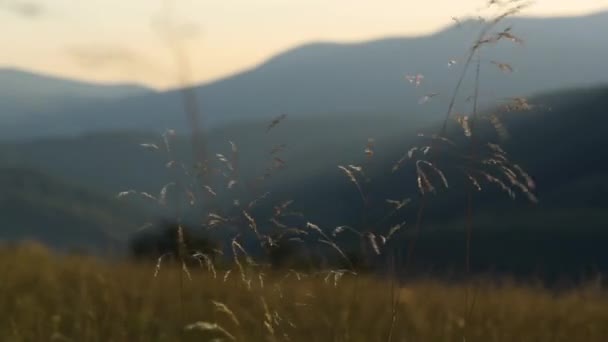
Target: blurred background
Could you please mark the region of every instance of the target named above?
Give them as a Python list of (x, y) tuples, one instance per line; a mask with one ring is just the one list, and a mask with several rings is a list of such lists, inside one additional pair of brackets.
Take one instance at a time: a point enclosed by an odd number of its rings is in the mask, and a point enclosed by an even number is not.
[[(263, 177), (263, 187), (278, 201), (293, 200), (294, 209), (326, 228), (361, 223), (362, 204), (356, 189), (336, 166), (362, 164), (366, 173), (364, 187), (375, 200), (410, 198), (412, 204), (393, 219), (413, 227), (420, 199), (414, 171), (391, 173), (391, 168), (411, 147), (420, 145), (419, 133), (432, 134), (440, 127), (468, 54), (483, 24), (479, 18), (490, 18), (509, 7), (501, 2), (431, 0), (422, 2), (391, 1), (332, 1), (226, 0), (222, 1), (70, 0), (41, 1), (0, 0), (0, 185), (0, 239), (6, 243), (33, 239), (57, 250), (116, 255), (128, 252), (128, 241), (146, 225), (174, 217), (174, 211), (142, 198), (116, 197), (119, 193), (132, 190), (163, 198), (162, 189), (176, 178), (166, 162), (179, 160), (188, 168), (201, 156), (216, 160), (216, 154), (229, 156), (237, 145), (242, 183), (252, 184)], [(490, 115), (515, 98), (525, 98), (530, 107), (500, 116), (509, 138), (484, 131), (489, 141), (497, 142), (534, 180), (538, 203), (532, 203), (519, 193), (513, 198), (494, 190), (475, 193), (474, 269), (486, 272), (581, 276), (608, 270), (608, 255), (603, 247), (608, 240), (608, 163), (606, 159), (608, 112), (608, 0), (555, 1), (540, 0), (496, 26), (496, 32), (510, 32), (514, 37), (484, 50), (480, 64), (479, 112)], [(420, 268), (446, 270), (461, 267), (466, 193), (442, 189), (430, 198), (417, 251)], [(225, 212), (238, 199), (230, 191), (216, 203), (185, 206), (184, 220), (202, 229), (204, 212), (212, 205)], [(474, 86), (472, 73), (465, 77), (453, 114), (470, 113)], [(450, 133), (462, 137), (460, 126), (451, 119)], [(194, 184), (201, 192), (204, 186), (226, 189), (223, 183)], [(373, 141), (374, 158), (363, 152), (371, 137)], [(166, 130), (171, 130), (171, 154), (166, 154)], [(268, 125), (276, 118), (284, 119), (270, 130)], [(420, 84), (411, 81), (421, 74)]]

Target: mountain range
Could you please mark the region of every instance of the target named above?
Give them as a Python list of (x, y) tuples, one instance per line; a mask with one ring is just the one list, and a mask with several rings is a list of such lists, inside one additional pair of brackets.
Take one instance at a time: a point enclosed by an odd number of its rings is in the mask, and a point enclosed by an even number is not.
[[(608, 202), (607, 164), (603, 155), (608, 145), (605, 133), (608, 87), (603, 86), (556, 91), (529, 99), (538, 107), (528, 112), (515, 112), (503, 118), (511, 138), (501, 144), (511, 159), (523, 167), (535, 180), (539, 203), (533, 206), (519, 195), (514, 201), (485, 182), (480, 185), (486, 190), (474, 196), (475, 220), (474, 254), (477, 268), (484, 271), (491, 269), (534, 275), (539, 265), (556, 276), (567, 273), (578, 277), (583, 270), (608, 270), (608, 262), (601, 241), (605, 241), (606, 206)], [(115, 199), (118, 192), (133, 189), (160, 196), (161, 188), (173, 179), (161, 150), (145, 150), (140, 143), (162, 144), (162, 138), (154, 134), (122, 132), (93, 134), (80, 137), (50, 138), (33, 142), (0, 144), (0, 158), (6, 162), (0, 169), (0, 181), (3, 186), (0, 240), (36, 239), (59, 249), (79, 247), (94, 251), (108, 245), (124, 249), (124, 242), (140, 225), (169, 217), (135, 198)], [(287, 121), (266, 134), (266, 120), (217, 128), (209, 137), (209, 147), (212, 152), (230, 156), (230, 139), (238, 146), (241, 181), (254, 180), (272, 163), (271, 148), (284, 145), (286, 150), (279, 155), (288, 164), (266, 181), (262, 190), (271, 193), (262, 200), (261, 216), (256, 216), (259, 230), (270, 225), (263, 218), (264, 211), (285, 200), (293, 200), (292, 208), (323, 228), (328, 229), (340, 225), (360, 226), (363, 209), (355, 185), (338, 169), (338, 165), (361, 165), (370, 184), (361, 180), (363, 188), (376, 203), (408, 197), (413, 201), (391, 221), (406, 223), (404, 238), (412, 231), (419, 200), (415, 174), (409, 172), (393, 174), (390, 168), (421, 138), (395, 118), (385, 121), (356, 116), (351, 122), (344, 120), (324, 120), (321, 116)], [(464, 195), (449, 173), (450, 188), (429, 197), (429, 206), (425, 212), (417, 262), (425, 270), (453, 269), (459, 267), (462, 238)], [(189, 138), (176, 139), (173, 150), (187, 165), (190, 161)], [(245, 205), (251, 198), (232, 192), (220, 184), (212, 184), (212, 189), (228, 199), (241, 199)], [(369, 160), (363, 152), (369, 136), (376, 136), (373, 159)], [(196, 227), (201, 223), (200, 211), (195, 209), (184, 217)], [(461, 127), (449, 125), (449, 136), (462, 136)], [(420, 130), (427, 133), (437, 132), (437, 123)], [(385, 210), (381, 204), (367, 209), (370, 213)], [(508, 250), (517, 245), (518, 255), (510, 255)], [(342, 131), (348, 132), (336, 140), (335, 134)]]
[(63, 110), (78, 105), (83, 105), (95, 101), (106, 101), (117, 100), (136, 95), (154, 92), (150, 89), (140, 85), (124, 84), (94, 84), (81, 81), (77, 81), (56, 76), (47, 75), (10, 68), (0, 68), (0, 100), (2, 104), (1, 111), (4, 118), (48, 113), (58, 110)]
[[(206, 129), (246, 120), (253, 121), (270, 118), (286, 113), (292, 117), (366, 114), (381, 116), (388, 113), (402, 115), (411, 123), (431, 123), (439, 117), (456, 82), (465, 55), (473, 43), (479, 28), (475, 21), (469, 20), (427, 36), (383, 39), (352, 44), (314, 43), (294, 48), (278, 55), (254, 68), (214, 82), (189, 88), (200, 100)], [(592, 85), (608, 81), (608, 66), (605, 61), (608, 51), (607, 45), (598, 43), (597, 36), (608, 29), (608, 12), (578, 17), (548, 18), (513, 18), (497, 27), (501, 29), (511, 26), (513, 33), (524, 40), (523, 46), (504, 41), (484, 51), (481, 82), (484, 104), (488, 105), (506, 97), (523, 96), (563, 88)], [(11, 101), (10, 87), (0, 76), (0, 98), (7, 99), (0, 104), (0, 112), (13, 119), (1, 126), (0, 133), (4, 140), (69, 135), (120, 130), (161, 132), (170, 127), (186, 133), (192, 128), (182, 111), (182, 90), (155, 92), (131, 86), (105, 87), (70, 87), (64, 82), (52, 87), (42, 86), (47, 81), (37, 80), (32, 83), (40, 85), (17, 88), (19, 95), (16, 102)], [(92, 95), (107, 99), (111, 93), (121, 98), (110, 101), (75, 103), (70, 99)], [(417, 88), (407, 83), (405, 75), (425, 75), (422, 85)], [(417, 105), (418, 99), (429, 93), (441, 94), (423, 106)], [(497, 67), (498, 63), (508, 63), (515, 71), (506, 75)], [(66, 89), (66, 95), (54, 90), (50, 100), (41, 89)], [(18, 84), (17, 79), (32, 77), (10, 71), (14, 78), (9, 84)], [(472, 93), (472, 87), (464, 87), (463, 98)], [(456, 65), (448, 67), (449, 60), (456, 60)], [(464, 103), (460, 102), (459, 110), (464, 110)]]
[[(363, 210), (357, 190), (337, 165), (359, 165), (375, 185), (366, 184), (375, 200), (412, 198), (411, 205), (393, 220), (412, 226), (419, 199), (415, 173), (393, 174), (390, 168), (419, 141), (418, 132), (436, 133), (462, 65), (462, 59), (476, 33), (475, 22), (467, 21), (429, 36), (385, 39), (355, 44), (316, 43), (298, 47), (277, 56), (255, 68), (213, 83), (187, 88), (199, 97), (206, 121), (208, 155), (219, 161), (232, 153), (231, 141), (237, 147), (241, 181), (256, 181), (279, 157), (286, 165), (263, 182), (271, 194), (265, 205), (269, 211), (277, 201), (294, 200), (294, 209), (305, 213), (307, 219), (325, 228), (359, 224)], [(189, 124), (182, 112), (182, 89), (160, 92), (135, 85), (94, 85), (10, 70), (0, 71), (0, 138), (0, 183), (3, 187), (0, 210), (0, 240), (37, 239), (62, 250), (77, 246), (97, 250), (121, 245), (138, 226), (167, 214), (136, 200), (116, 198), (117, 193), (133, 189), (161, 197), (163, 187), (176, 179), (168, 167), (161, 133), (170, 127), (178, 130), (172, 148), (173, 157), (191, 165), (192, 153)], [(536, 179), (539, 203), (532, 206), (518, 197), (515, 201), (493, 190), (475, 196), (475, 226), (484, 242), (475, 245), (478, 260), (497, 260), (498, 266), (508, 270), (548, 263), (556, 273), (568, 265), (574, 273), (583, 265), (608, 271), (608, 261), (599, 241), (605, 241), (608, 165), (603, 156), (608, 144), (605, 132), (608, 103), (608, 68), (605, 64), (608, 48), (594, 37), (608, 29), (608, 12), (571, 18), (514, 18), (502, 28), (512, 24), (512, 32), (526, 41), (522, 47), (505, 42), (483, 51), (480, 98), (484, 115), (502, 106), (502, 99), (524, 95), (533, 106), (531, 111), (509, 113), (502, 121), (512, 138), (502, 143), (504, 150)], [(421, 242), (421, 264), (451, 268), (460, 253), (464, 196), (450, 180), (450, 189), (431, 198)], [(420, 87), (409, 84), (404, 75), (425, 75)], [(511, 64), (515, 72), (506, 75), (491, 62)], [(431, 91), (441, 94), (427, 103), (419, 105), (418, 99)], [(287, 112), (285, 121), (268, 131), (270, 120)], [(470, 110), (470, 104), (460, 100), (456, 105), (457, 114)], [(452, 122), (448, 132), (463, 138), (462, 129)], [(462, 90), (463, 98), (473, 91), (469, 78)], [(374, 157), (369, 159), (364, 152), (367, 144), (373, 144)], [(519, 246), (518, 256), (506, 256), (515, 243)], [(226, 184), (205, 184), (222, 193)], [(491, 268), (490, 261), (477, 267)], [(194, 211), (187, 217), (200, 219)], [(448, 68), (451, 58), (458, 62)]]

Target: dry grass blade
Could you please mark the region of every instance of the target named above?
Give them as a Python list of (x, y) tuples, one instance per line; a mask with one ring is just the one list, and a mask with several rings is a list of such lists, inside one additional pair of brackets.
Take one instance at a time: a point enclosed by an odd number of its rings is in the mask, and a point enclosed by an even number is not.
[(220, 162), (221, 162), (226, 166), (228, 170), (233, 171), (234, 169), (231, 162), (222, 154), (217, 153), (216, 156)]
[(227, 185), (228, 190), (229, 189), (232, 189), (237, 183), (237, 181), (235, 180), (230, 180)]
[(196, 202), (196, 197), (192, 191), (188, 189), (185, 189), (185, 192), (188, 198), (190, 206), (194, 206)]
[(429, 94), (428, 94), (419, 99), (418, 103), (420, 104), (424, 104), (428, 102), (433, 98), (441, 94), (437, 93), (431, 93)]
[(373, 157), (375, 153), (374, 144), (375, 140), (373, 138), (369, 138), (367, 142), (367, 144), (364, 150), (364, 153), (369, 157)]
[(229, 143), (231, 146), (231, 151), (234, 153), (238, 153), (238, 148), (236, 144), (232, 141), (229, 141)]
[(420, 148), (418, 147), (413, 147), (409, 149), (406, 155), (407, 155), (407, 158), (412, 159), (414, 155)]
[[(231, 246), (232, 248), (234, 261), (238, 268), (240, 273), (242, 282), (246, 284), (246, 285), (250, 290), (251, 281), (247, 277), (245, 269), (240, 261), (238, 257), (238, 252), (236, 251), (241, 251), (246, 257), (248, 262), (250, 263), (249, 260), (249, 255), (236, 239), (238, 238), (236, 236), (232, 241)], [(227, 276), (226, 274), (225, 278), (226, 280)]]
[(512, 189), (508, 186), (501, 180), (487, 173), (483, 172), (482, 173), (482, 174), (486, 179), (488, 181), (491, 183), (497, 184), (503, 191), (507, 192), (508, 195), (513, 199), (515, 198), (515, 194)]
[(464, 173), (468, 176), (467, 177), (471, 183), (475, 188), (478, 191), (482, 191), (482, 188), (478, 180), (469, 173), (467, 172)]
[(148, 199), (152, 200), (156, 202), (160, 201), (154, 196), (146, 192), (141, 192), (138, 194), (147, 199)]
[[(273, 327), (273, 318), (266, 301), (263, 297), (260, 297), (261, 302), (264, 309), (264, 318), (263, 323), (269, 334), (273, 337), (274, 337), (275, 333), (275, 331)], [(274, 338), (270, 339), (274, 341)]]
[(510, 27), (499, 33), (498, 34), (498, 40), (502, 39), (506, 39), (510, 41), (518, 44), (523, 45), (524, 41), (520, 38), (516, 36), (511, 33), (511, 29)]
[(285, 209), (286, 209), (295, 201), (291, 200), (286, 200), (288, 201), (283, 202), (277, 206), (274, 207), (274, 216), (277, 217), (282, 215)]
[(491, 7), (495, 5), (500, 6), (505, 6), (505, 5), (502, 1), (498, 0), (488, 0), (487, 7)]
[(392, 205), (395, 210), (399, 210), (401, 209), (411, 202), (411, 199), (407, 198), (400, 201), (396, 200), (386, 199), (386, 202), (391, 205)]
[[(530, 4), (524, 3), (509, 9), (486, 24), (480, 32), (477, 40), (471, 48), (464, 64), (464, 66), (457, 83), (455, 87), (448, 106), (443, 124), (439, 135), (443, 136), (447, 128), (447, 123), (452, 113), (458, 94), (467, 74), (473, 60), (478, 51), (483, 45), (495, 42), (499, 40), (501, 36), (495, 37), (487, 37), (488, 32), (504, 19), (509, 16), (517, 13)], [(517, 3), (520, 1), (515, 1), (511, 3)], [(509, 30), (505, 30), (507, 33)]]
[(176, 134), (175, 130), (171, 129), (167, 129), (162, 135), (166, 150), (166, 151), (170, 153), (171, 151), (171, 141), (176, 135)]
[(162, 264), (163, 259), (167, 256), (172, 254), (171, 253), (168, 253), (161, 255), (157, 260), (155, 268), (154, 277), (156, 278), (158, 275), (160, 271)]
[(228, 308), (226, 304), (216, 301), (213, 300), (211, 301), (214, 306), (216, 311), (219, 312), (226, 314), (237, 326), (240, 326), (240, 323), (233, 311)]
[(300, 273), (292, 269), (289, 269), (287, 275), (284, 276), (282, 280), (283, 280), (287, 278), (292, 274), (294, 274), (294, 275), (299, 282), (303, 277), (304, 276)]
[(510, 99), (511, 103), (504, 108), (508, 111), (528, 111), (534, 108), (533, 107), (533, 106), (529, 104), (529, 103), (527, 99), (522, 97), (515, 97)]
[(243, 210), (242, 212), (244, 216), (247, 220), (250, 228), (253, 230), (257, 237), (260, 237), (260, 235), (258, 231), (256, 222), (255, 220), (247, 211)]
[(520, 175), (526, 182), (527, 187), (531, 189), (535, 189), (536, 187), (536, 185), (534, 181), (529, 174), (524, 171), (519, 165), (513, 165), (513, 167)]
[(181, 264), (182, 266), (182, 270), (189, 280), (192, 280), (191, 274), (185, 262), (183, 260)]
[(228, 279), (232, 271), (233, 270), (227, 270), (224, 275), (223, 278), (223, 282), (226, 282)]
[(212, 275), (213, 279), (217, 279), (217, 273), (214, 265), (212, 260), (207, 254), (199, 252), (197, 252), (191, 256), (200, 262), (202, 267), (202, 263), (201, 260), (202, 258), (205, 262), (207, 269)]
[(363, 173), (363, 168), (359, 166), (353, 165), (348, 165), (348, 168), (354, 171), (361, 173)]
[(405, 227), (406, 222), (402, 222), (398, 224), (391, 227), (388, 233), (384, 238), (384, 243), (385, 243), (396, 233), (404, 227)]
[(506, 153), (500, 146), (500, 145), (492, 143), (487, 143), (487, 146), (492, 150), (497, 153), (502, 155), (506, 155)]
[(267, 128), (267, 132), (268, 132), (282, 122), (287, 116), (287, 114), (281, 114), (281, 115), (271, 121)]
[(500, 165), (500, 168), (507, 177), (512, 183), (517, 182), (517, 174), (512, 170), (508, 167), (504, 165)]
[(507, 167), (503, 165), (501, 165), (501, 169), (503, 170), (503, 173), (507, 178), (511, 184), (513, 186), (517, 188), (523, 193), (525, 194), (528, 199), (529, 200), (534, 203), (538, 203), (538, 199), (536, 197), (530, 190), (527, 186), (521, 183), (517, 178), (517, 177), (516, 173)]
[(378, 244), (376, 240), (376, 236), (374, 233), (370, 232), (367, 235), (369, 241), (372, 248), (377, 255), (380, 255), (381, 253)]
[(422, 169), (418, 168), (417, 169), (417, 182), (418, 188), (422, 195), (423, 194), (430, 193), (434, 193), (435, 189)]
[(171, 182), (167, 184), (160, 190), (158, 200), (160, 205), (166, 205), (167, 203), (167, 197), (168, 189), (174, 186), (175, 186), (175, 182)]
[(318, 226), (310, 222), (307, 222), (306, 227), (319, 233), (323, 239), (319, 239), (318, 241), (329, 246), (338, 252), (341, 257), (348, 263), (352, 270), (353, 269), (354, 269), (353, 265), (351, 261), (338, 245), (330, 239), (330, 237)]
[(392, 168), (391, 172), (393, 173), (399, 170), (402, 166), (405, 161), (409, 158), (412, 158), (408, 155), (410, 154), (408, 153), (403, 156), (396, 162)]
[(463, 130), (465, 136), (470, 138), (472, 134), (471, 130), (470, 121), (468, 116), (457, 116), (457, 122), (459, 123)]
[(366, 199), (364, 195), (363, 191), (357, 179), (353, 173), (349, 168), (339, 165), (338, 168), (344, 172), (349, 179), (356, 187), (360, 195), (363, 202), (366, 203)]
[(118, 193), (116, 196), (116, 198), (120, 199), (124, 197), (133, 195), (137, 193), (135, 190), (126, 190), (128, 191), (123, 191)]
[(412, 84), (413, 84), (417, 87), (419, 87), (421, 84), (424, 78), (424, 75), (420, 74), (416, 74), (418, 75), (406, 75), (406, 79)]
[(429, 136), (422, 133), (419, 133), (418, 135), (419, 137), (423, 137), (431, 139), (434, 141), (438, 141), (446, 143), (453, 146), (456, 146), (456, 144), (451, 140), (441, 135), (434, 134), (434, 135)]
[(226, 330), (222, 327), (216, 323), (212, 323), (201, 321), (185, 326), (185, 330), (193, 330), (211, 332), (215, 332), (220, 333), (226, 337), (231, 340), (236, 341), (236, 338)]
[(315, 231), (316, 231), (322, 235), (324, 235), (323, 231), (321, 230), (319, 226), (310, 222), (307, 222), (306, 225), (306, 227)]
[(339, 234), (344, 232), (348, 230), (357, 235), (359, 236), (363, 235), (357, 230), (349, 226), (343, 225), (344, 226), (339, 226), (334, 229), (332, 233), (332, 236), (336, 236)]
[(248, 204), (248, 208), (251, 209), (257, 205), (260, 201), (266, 199), (270, 194), (270, 192), (267, 192), (252, 201)]
[(217, 214), (213, 213), (209, 213), (207, 217), (207, 225), (210, 227), (214, 227), (222, 224), (223, 223), (228, 222), (228, 219), (225, 218)]
[(433, 164), (432, 163), (425, 160), (420, 160), (416, 163), (418, 168), (420, 168), (420, 164), (426, 165), (427, 166), (437, 174), (440, 178), (445, 188), (449, 188), (447, 179), (442, 171)]
[(158, 145), (151, 143), (141, 143), (140, 146), (146, 149), (154, 151), (159, 150), (159, 149)]
[(491, 61), (491, 63), (497, 66), (502, 72), (507, 73), (512, 73), (514, 70), (512, 66), (510, 64), (498, 62), (496, 61)]
[(333, 249), (349, 264), (352, 269), (354, 269), (350, 259), (348, 257), (336, 243), (327, 239), (319, 239), (318, 241), (329, 246)]
[(210, 186), (206, 185), (203, 188), (211, 195), (215, 197), (216, 195), (217, 197), (217, 194)]
[(287, 228), (288, 227), (277, 220), (277, 219), (273, 217), (268, 221), (270, 222), (277, 227), (283, 229)]
[(137, 228), (136, 232), (144, 231), (153, 227), (155, 226), (151, 223), (146, 223), (143, 225), (138, 228)]
[(278, 157), (274, 157), (273, 160), (273, 168), (276, 169), (281, 169), (285, 167), (286, 163), (282, 158)]
[(275, 155), (285, 150), (286, 146), (285, 144), (281, 144), (272, 148), (270, 152), (271, 155)]
[(332, 270), (325, 272), (327, 273), (325, 277), (324, 278), (324, 283), (328, 283), (330, 278), (333, 278), (334, 282), (333, 283), (334, 287), (337, 287), (339, 282), (343, 276), (347, 273), (349, 273), (353, 275), (357, 275), (358, 274), (352, 271), (341, 269), (337, 269), (339, 270)]
[(494, 114), (491, 114), (489, 118), (491, 123), (498, 135), (501, 140), (508, 140), (510, 136), (509, 133), (504, 125), (498, 116)]

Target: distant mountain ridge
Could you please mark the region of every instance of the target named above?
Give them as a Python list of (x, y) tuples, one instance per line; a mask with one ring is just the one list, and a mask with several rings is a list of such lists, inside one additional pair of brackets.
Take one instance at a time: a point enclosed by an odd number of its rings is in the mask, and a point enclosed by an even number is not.
[(88, 104), (97, 101), (112, 101), (136, 95), (153, 92), (152, 89), (140, 85), (130, 84), (99, 84), (73, 80), (56, 76), (42, 74), (11, 68), (0, 68), (0, 118), (17, 118), (21, 116), (37, 116), (58, 111), (70, 110), (73, 106)]
[[(503, 238), (524, 233), (539, 241), (551, 242), (553, 234), (564, 234), (579, 241), (568, 250), (594, 257), (603, 255), (603, 267), (608, 270), (608, 261), (597, 239), (605, 239), (606, 206), (608, 202), (608, 164), (603, 156), (608, 144), (605, 128), (608, 118), (608, 85), (599, 87), (562, 90), (531, 98), (530, 103), (538, 106), (530, 112), (514, 112), (504, 116), (504, 123), (512, 138), (502, 144), (512, 160), (522, 166), (536, 180), (539, 205), (529, 206), (520, 193), (514, 202), (504, 193), (494, 193), (490, 184), (482, 183), (483, 192), (475, 195), (475, 225), (480, 234), (489, 234), (490, 244), (499, 245)], [(0, 183), (3, 187), (0, 238), (16, 239), (30, 235), (51, 244), (63, 244), (62, 237), (71, 236), (67, 241), (88, 244), (124, 231), (146, 221), (158, 219), (159, 211), (137, 215), (130, 204), (137, 204), (133, 198), (116, 203), (110, 199), (120, 191), (134, 189), (155, 194), (173, 178), (162, 152), (145, 150), (140, 143), (163, 143), (159, 136), (123, 132), (72, 138), (50, 139), (26, 143), (0, 145)], [(413, 201), (395, 221), (407, 220), (411, 227), (417, 206), (416, 178), (406, 170), (400, 174), (390, 172), (395, 162), (421, 140), (404, 119), (374, 120), (367, 116), (337, 119), (318, 116), (287, 120), (267, 134), (265, 121), (226, 126), (213, 130), (209, 136), (209, 152), (229, 155), (231, 148), (228, 139), (238, 145), (241, 180), (246, 181), (262, 174), (272, 158), (268, 151), (282, 143), (287, 147), (280, 155), (286, 162), (286, 168), (274, 174), (266, 182), (263, 190), (272, 193), (266, 205), (288, 199), (294, 200), (294, 209), (305, 214), (307, 219), (324, 227), (358, 223), (361, 203), (356, 190), (336, 165), (361, 165), (372, 183), (362, 183), (368, 194), (382, 203), (384, 198), (400, 199), (409, 196)], [(427, 208), (424, 231), (438, 231), (436, 238), (442, 245), (444, 229), (452, 229), (452, 236), (462, 228), (462, 195), (452, 174), (447, 174), (451, 188), (430, 197), (431, 205)], [(172, 149), (188, 166), (190, 153), (189, 139), (178, 137)], [(375, 155), (371, 160), (366, 158), (363, 149), (369, 137), (375, 138)], [(448, 133), (462, 137), (462, 129), (452, 121)], [(527, 253), (538, 253), (533, 242), (522, 241), (529, 245)], [(436, 122), (422, 132), (431, 133), (438, 127)], [(51, 179), (27, 170), (43, 170)], [(219, 195), (229, 191), (213, 185)], [(21, 178), (34, 186), (20, 186)], [(460, 243), (445, 249), (455, 251)], [(500, 229), (498, 237), (489, 233)], [(93, 189), (89, 195), (80, 189)], [(76, 186), (65, 186), (66, 179)], [(552, 245), (563, 243), (558, 238)], [(197, 206), (193, 214), (201, 214)], [(48, 203), (59, 203), (58, 208)]]
[(24, 93), (28, 90), (37, 94), (44, 94), (53, 95), (72, 92), (76, 95), (91, 97), (112, 98), (118, 98), (136, 95), (153, 91), (148, 87), (133, 83), (96, 83), (72, 79), (54, 75), (23, 70), (15, 68), (0, 68), (0, 92), (5, 93), (11, 89), (14, 93), (18, 90)]
[[(454, 86), (462, 64), (447, 68), (448, 60), (455, 59), (460, 62), (473, 42), (478, 30), (471, 21), (464, 21), (461, 26), (453, 26), (428, 36), (384, 39), (367, 42), (346, 44), (326, 43), (307, 44), (287, 51), (254, 68), (218, 81), (190, 88), (199, 96), (206, 125), (211, 128), (245, 120), (253, 121), (273, 117), (285, 112), (292, 117), (304, 117), (312, 115), (354, 114), (369, 113), (377, 115), (401, 113), (413, 122), (431, 123), (440, 116)], [(522, 96), (569, 87), (588, 86), (608, 82), (607, 44), (598, 44), (597, 35), (608, 31), (608, 11), (582, 17), (539, 18), (511, 18), (497, 28), (513, 27), (513, 33), (526, 40), (523, 46), (502, 42), (485, 50), (481, 81), (483, 104), (488, 106), (505, 97)], [(165, 92), (138, 95), (105, 104), (60, 110), (47, 117), (37, 117), (35, 122), (18, 122), (0, 132), (6, 138), (26, 139), (36, 137), (122, 130), (161, 131), (169, 127), (188, 132), (191, 128), (182, 111), (182, 95), (178, 89)], [(424, 83), (417, 89), (405, 81), (405, 74), (425, 74)], [(419, 98), (433, 91), (441, 95), (422, 107), (417, 104)], [(491, 61), (511, 64), (516, 71), (511, 74), (505, 75)], [(463, 98), (472, 92), (470, 85), (462, 89)], [(457, 110), (468, 110), (467, 104), (460, 101)]]
[(0, 184), (3, 190), (0, 196), (0, 242), (20, 241), (26, 239), (33, 239), (60, 250), (75, 249), (93, 251), (98, 253), (121, 252), (127, 236), (139, 226), (144, 217), (138, 209), (126, 203), (121, 203), (113, 198), (57, 179), (37, 170), (26, 168), (0, 167)]

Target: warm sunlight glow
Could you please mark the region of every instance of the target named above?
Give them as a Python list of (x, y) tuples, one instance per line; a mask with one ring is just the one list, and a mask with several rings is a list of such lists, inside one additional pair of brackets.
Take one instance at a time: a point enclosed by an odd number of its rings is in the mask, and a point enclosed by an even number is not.
[[(0, 59), (0, 66), (20, 68), (75, 78), (105, 82), (137, 82), (161, 88), (174, 86), (177, 82), (171, 53), (159, 34), (162, 21), (161, 13), (167, 14), (167, 8), (173, 8), (180, 35), (188, 39), (185, 43), (192, 61), (191, 82), (198, 82), (216, 79), (252, 66), (277, 53), (301, 43), (320, 40), (341, 41), (355, 41), (389, 36), (422, 34), (432, 32), (450, 24), (452, 16), (474, 15), (485, 2), (476, 0), (440, 0), (418, 1), (389, 0), (380, 2), (365, 0), (309, 0), (305, 1), (265, 0), (224, 0), (220, 1), (200, 0), (169, 1), (151, 0), (93, 0), (81, 1), (65, 0), (24, 2), (17, 0), (0, 0), (0, 45), (4, 47)], [(583, 14), (608, 9), (608, 0), (538, 0), (524, 14), (539, 16), (549, 16)]]

